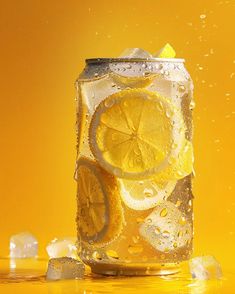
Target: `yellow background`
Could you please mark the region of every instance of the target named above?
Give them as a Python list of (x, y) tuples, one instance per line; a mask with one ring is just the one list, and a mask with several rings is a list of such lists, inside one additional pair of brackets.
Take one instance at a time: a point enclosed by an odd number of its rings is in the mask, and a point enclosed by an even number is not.
[(94, 57), (116, 57), (127, 47), (140, 47), (154, 53), (167, 42), (171, 43), (177, 51), (177, 56), (186, 58), (186, 66), (194, 80), (196, 108), (194, 113), (195, 131), (194, 141), (196, 177), (194, 183), (195, 207), (195, 254), (214, 254), (222, 264), (223, 268), (231, 268), (234, 260), (235, 234), (235, 197), (234, 193), (235, 165), (234, 151), (235, 147), (234, 127), (235, 115), (235, 46), (234, 37), (235, 1), (204, 0), (194, 1), (131, 0), (121, 1), (81, 1), (77, 0), (63, 1), (16, 0), (0, 2), (0, 70), (1, 74), (0, 123), (0, 203), (1, 207), (0, 220), (0, 256), (7, 256), (10, 235), (25, 230), (31, 231), (39, 240), (41, 257), (46, 255), (45, 246), (52, 238), (75, 235), (76, 189), (73, 177), (75, 158), (75, 98), (74, 81), (83, 68), (85, 58)]

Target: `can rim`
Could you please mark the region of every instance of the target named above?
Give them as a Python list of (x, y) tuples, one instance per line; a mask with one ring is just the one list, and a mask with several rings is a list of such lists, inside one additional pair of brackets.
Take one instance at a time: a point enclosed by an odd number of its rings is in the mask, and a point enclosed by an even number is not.
[(104, 63), (121, 62), (159, 62), (164, 62), (181, 63), (185, 62), (185, 59), (181, 58), (89, 58), (85, 60), (87, 64), (100, 63)]

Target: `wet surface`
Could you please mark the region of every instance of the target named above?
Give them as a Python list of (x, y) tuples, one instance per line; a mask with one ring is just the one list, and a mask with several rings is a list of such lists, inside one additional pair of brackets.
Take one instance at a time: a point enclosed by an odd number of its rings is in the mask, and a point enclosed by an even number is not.
[(235, 285), (235, 274), (229, 273), (221, 280), (201, 281), (192, 280), (188, 272), (187, 264), (183, 265), (182, 270), (179, 274), (165, 276), (133, 277), (107, 277), (96, 275), (92, 275), (87, 269), (87, 274), (85, 278), (81, 280), (73, 280), (50, 282), (46, 281), (45, 277), (45, 273), (47, 265), (47, 259), (33, 259), (11, 260), (6, 258), (4, 259), (0, 259), (0, 293), (63, 293), (87, 293), (154, 293), (178, 293), (182, 294), (219, 293), (234, 293)]

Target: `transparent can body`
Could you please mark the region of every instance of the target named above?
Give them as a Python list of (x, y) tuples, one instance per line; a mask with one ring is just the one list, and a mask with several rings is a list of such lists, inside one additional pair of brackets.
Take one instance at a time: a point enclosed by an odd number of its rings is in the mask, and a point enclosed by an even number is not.
[(77, 162), (76, 167), (77, 193), (77, 222), (79, 253), (81, 259), (90, 266), (93, 272), (114, 275), (136, 275), (169, 274), (177, 271), (179, 262), (189, 259), (192, 252), (193, 226), (192, 219), (192, 185), (193, 163), (192, 132), (192, 111), (194, 104), (192, 96), (193, 86), (192, 81), (184, 66), (182, 59), (104, 59), (88, 60), (85, 69), (76, 82), (77, 98)]

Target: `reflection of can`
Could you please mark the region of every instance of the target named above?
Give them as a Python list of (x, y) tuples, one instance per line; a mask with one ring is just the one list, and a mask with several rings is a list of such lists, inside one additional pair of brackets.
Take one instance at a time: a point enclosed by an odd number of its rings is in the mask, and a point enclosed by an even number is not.
[(77, 220), (79, 251), (80, 258), (96, 273), (134, 275), (169, 274), (177, 271), (176, 263), (189, 259), (192, 249), (192, 199), (191, 182), (193, 166), (192, 131), (192, 91), (193, 87), (191, 79), (184, 66), (182, 59), (169, 59), (154, 58), (150, 59), (126, 58), (105, 59), (86, 59), (86, 67), (76, 82), (77, 96), (77, 123), (78, 153), (76, 175), (78, 185), (77, 200)]

